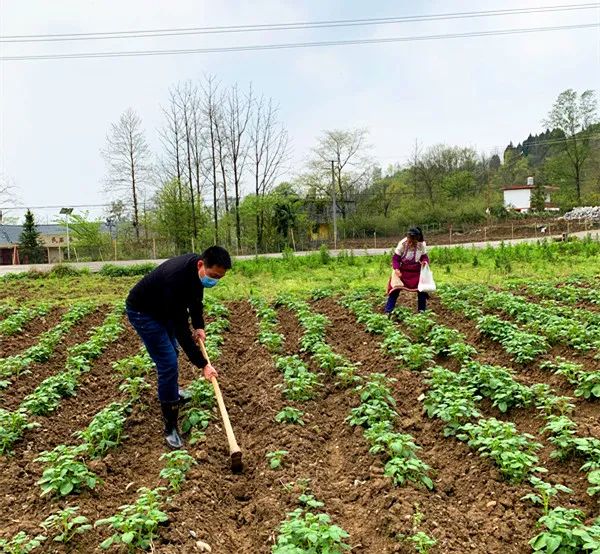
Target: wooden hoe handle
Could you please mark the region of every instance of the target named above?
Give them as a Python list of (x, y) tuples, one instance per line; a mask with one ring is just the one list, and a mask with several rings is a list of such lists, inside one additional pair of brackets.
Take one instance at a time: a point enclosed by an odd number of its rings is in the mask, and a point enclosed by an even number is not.
[[(241, 453), (241, 450), (238, 445), (233, 431), (225, 405), (219, 385), (216, 377), (212, 377), (211, 380), (214, 390), (228, 441), (231, 456), (237, 453)], [(211, 363), (203, 341), (199, 340), (198, 343), (203, 355), (209, 364)]]

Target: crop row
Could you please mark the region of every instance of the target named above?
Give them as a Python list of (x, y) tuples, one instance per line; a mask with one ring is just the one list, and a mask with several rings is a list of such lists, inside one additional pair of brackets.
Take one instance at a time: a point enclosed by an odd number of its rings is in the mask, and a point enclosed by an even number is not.
[[(67, 333), (86, 316), (96, 309), (96, 305), (91, 302), (81, 302), (71, 306), (67, 312), (63, 314), (59, 323), (53, 328), (41, 334), (38, 339), (37, 343), (28, 348), (24, 351), (9, 357), (0, 359), (0, 378), (5, 378), (17, 376), (26, 371), (34, 362), (46, 362), (50, 358), (56, 347)], [(4, 380), (0, 382), (0, 388), (6, 388), (9, 384), (9, 380)]]
[[(513, 481), (519, 481), (528, 476), (534, 492), (522, 498), (543, 506), (543, 514), (537, 525), (547, 528), (529, 542), (535, 552), (559, 552), (558, 547), (575, 546), (577, 552), (596, 552), (599, 547), (600, 518), (590, 526), (583, 525), (583, 512), (558, 507), (550, 510), (549, 501), (560, 492), (569, 494), (573, 491), (559, 484), (553, 486), (531, 473), (547, 471), (537, 465), (538, 459), (535, 453), (542, 446), (534, 442), (531, 435), (518, 433), (513, 423), (481, 418), (477, 404), (484, 396), (503, 412), (513, 407), (535, 406), (547, 420), (542, 432), (549, 435), (549, 441), (555, 448), (550, 457), (563, 460), (577, 455), (585, 461), (580, 470), (588, 472), (589, 495), (600, 493), (600, 441), (592, 437), (576, 437), (576, 424), (566, 415), (574, 409), (569, 398), (556, 396), (545, 383), (528, 387), (515, 381), (509, 369), (480, 363), (474, 360), (462, 359), (459, 373), (435, 365), (429, 373), (429, 389), (423, 403), (429, 416), (437, 416), (445, 422), (445, 434), (456, 436), (478, 450), (481, 455), (493, 459), (504, 475)], [(547, 368), (566, 373), (574, 380), (587, 376), (578, 365), (559, 360), (553, 364), (546, 363)], [(434, 323), (427, 335), (419, 337), (432, 345), (441, 336), (453, 336), (461, 341), (453, 329)], [(422, 319), (434, 321), (430, 313), (404, 317), (404, 323)], [(437, 355), (451, 355), (452, 350), (447, 344), (444, 349), (435, 348)], [(564, 531), (557, 531), (557, 526), (568, 519), (569, 523)], [(410, 328), (427, 328), (426, 324), (422, 323)]]
[(417, 453), (420, 448), (416, 445), (414, 437), (407, 433), (399, 433), (394, 431), (399, 416), (395, 410), (396, 403), (391, 390), (394, 380), (380, 373), (373, 373), (364, 379), (358, 376), (356, 365), (333, 351), (325, 339), (325, 331), (329, 321), (324, 315), (314, 313), (305, 301), (285, 298), (279, 301), (295, 312), (304, 331), (301, 341), (301, 349), (312, 355), (318, 366), (335, 375), (340, 385), (347, 386), (353, 383), (358, 383), (354, 390), (360, 399), (359, 405), (351, 409), (347, 421), (352, 426), (363, 427), (364, 435), (370, 445), (369, 453), (381, 455), (385, 461), (384, 474), (389, 477), (395, 485), (402, 485), (409, 481), (421, 484), (432, 490), (434, 485), (430, 476), (431, 468), (418, 457)]
[(450, 287), (439, 287), (439, 296), (442, 303), (446, 308), (462, 314), (475, 322), (479, 332), (494, 341), (499, 343), (515, 362), (522, 363), (530, 362), (549, 351), (550, 347), (545, 337), (521, 329), (513, 323), (492, 314), (486, 314), (472, 302), (464, 298), (463, 289), (454, 289)]
[[(38, 483), (42, 488), (42, 495), (51, 494), (64, 496), (85, 488), (93, 488), (100, 482), (87, 466), (84, 459), (101, 457), (111, 448), (115, 447), (125, 438), (123, 434), (126, 415), (130, 412), (134, 403), (139, 402), (143, 390), (149, 387), (144, 378), (154, 365), (147, 354), (143, 352), (114, 362), (112, 367), (122, 375), (122, 381), (119, 389), (126, 394), (128, 399), (122, 402), (113, 402), (96, 414), (86, 429), (76, 433), (82, 444), (72, 446), (60, 445), (51, 451), (41, 453), (37, 460), (45, 464), (42, 477)], [(109, 517), (96, 521), (93, 526), (107, 526), (113, 534), (100, 544), (101, 549), (123, 546), (129, 551), (146, 550), (152, 547), (160, 526), (167, 521), (168, 517), (162, 508), (167, 499), (162, 495), (167, 488), (159, 487), (155, 489), (142, 488), (138, 490), (138, 498), (133, 504), (121, 506), (118, 512)], [(191, 399), (186, 408), (183, 423), (196, 439), (193, 432), (205, 428), (212, 416), (214, 397), (210, 383), (202, 378), (190, 384)], [(47, 531), (52, 531), (55, 541), (66, 543), (93, 528), (88, 519), (78, 513), (78, 507), (69, 507), (50, 516), (41, 526)], [(188, 471), (196, 461), (184, 449), (161, 455), (160, 460), (165, 462), (159, 476), (169, 484), (171, 492), (178, 492)], [(207, 348), (215, 359), (223, 340), (221, 333), (228, 325), (226, 318), (227, 310), (221, 305), (212, 305), (206, 310), (209, 317), (219, 318), (207, 325)], [(8, 552), (30, 552), (47, 539), (44, 534), (31, 538), (21, 532), (10, 539), (0, 540), (0, 546)]]
[(20, 308), (0, 322), (0, 335), (8, 336), (17, 334), (23, 331), (23, 327), (28, 323), (36, 318), (46, 316), (54, 306), (50, 303), (41, 303), (33, 307), (24, 307)]
[(119, 304), (107, 316), (102, 324), (94, 329), (89, 339), (70, 348), (64, 370), (43, 380), (38, 387), (24, 399), (17, 410), (10, 412), (0, 408), (0, 455), (10, 452), (13, 446), (22, 436), (25, 430), (40, 426), (30, 420), (30, 416), (43, 416), (57, 409), (62, 399), (68, 396), (74, 396), (79, 383), (80, 377), (91, 369), (91, 362), (97, 358), (114, 342), (119, 338), (124, 330), (122, 323), (123, 304)]
[[(594, 304), (600, 304), (600, 291), (596, 288), (590, 288), (575, 286), (572, 284), (565, 284), (561, 283), (558, 287), (556, 283), (548, 282), (527, 282), (525, 285), (526, 290), (542, 298), (547, 298), (555, 300), (561, 303), (572, 304), (576, 304), (580, 302), (588, 302)], [(515, 289), (521, 285), (515, 285)]]
[[(321, 510), (325, 505), (305, 490), (298, 500), (301, 506), (287, 514), (285, 519), (279, 526), (275, 544), (272, 548), (273, 554), (291, 554), (295, 552), (307, 552), (340, 554), (351, 547), (343, 541), (350, 536), (340, 527), (332, 523), (329, 515)], [(259, 320), (259, 332), (258, 339), (272, 354), (276, 368), (283, 373), (282, 395), (289, 401), (304, 402), (314, 397), (315, 389), (319, 384), (318, 375), (312, 372), (298, 355), (286, 356), (280, 355), (285, 339), (284, 335), (277, 332), (278, 322), (277, 312), (263, 298), (255, 297), (250, 300)], [(285, 406), (274, 418), (279, 423), (303, 425), (303, 412), (295, 406)], [(284, 450), (276, 450), (266, 454), (272, 470), (282, 467), (284, 457), (289, 453)]]
[(525, 299), (506, 292), (499, 292), (480, 286), (459, 287), (445, 286), (439, 291), (442, 298), (449, 295), (455, 298), (464, 300), (472, 304), (480, 304), (487, 310), (493, 310), (502, 312), (524, 325), (530, 330), (541, 333), (546, 336), (550, 343), (566, 344), (576, 349), (585, 351), (600, 348), (600, 314), (553, 305), (542, 305), (529, 302)]

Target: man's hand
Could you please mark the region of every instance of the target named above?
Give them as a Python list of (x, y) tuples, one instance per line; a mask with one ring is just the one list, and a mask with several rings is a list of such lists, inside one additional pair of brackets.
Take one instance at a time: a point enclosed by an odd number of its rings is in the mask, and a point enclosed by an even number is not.
[(395, 269), (394, 271), (396, 276), (399, 278), (401, 278), (401, 270), (399, 269)]
[(211, 364), (207, 364), (203, 369), (204, 377), (205, 379), (209, 380), (213, 377), (218, 377), (218, 374), (216, 370)]
[(196, 329), (194, 330), (193, 331), (193, 335), (196, 342), (201, 340), (204, 344), (206, 340), (206, 334), (204, 330), (205, 329)]

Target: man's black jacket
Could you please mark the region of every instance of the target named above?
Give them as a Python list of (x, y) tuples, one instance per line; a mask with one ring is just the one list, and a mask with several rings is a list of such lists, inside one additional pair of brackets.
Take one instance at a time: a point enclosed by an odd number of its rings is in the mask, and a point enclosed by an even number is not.
[(203, 298), (204, 288), (198, 276), (197, 262), (201, 259), (199, 255), (191, 253), (172, 258), (163, 263), (141, 279), (132, 289), (129, 294), (126, 303), (128, 308), (149, 315), (173, 331), (177, 340), (192, 363), (198, 367), (204, 367), (207, 362), (203, 356), (192, 335), (189, 324), (190, 316), (194, 329), (204, 329), (203, 308)]

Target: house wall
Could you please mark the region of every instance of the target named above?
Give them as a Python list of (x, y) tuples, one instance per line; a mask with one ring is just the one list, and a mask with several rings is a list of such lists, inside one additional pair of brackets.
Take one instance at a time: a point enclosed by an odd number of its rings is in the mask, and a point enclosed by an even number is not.
[(13, 250), (12, 248), (8, 248), (0, 247), (0, 265), (11, 265), (12, 263)]
[(531, 205), (531, 189), (519, 189), (515, 190), (507, 190), (503, 191), (504, 195), (504, 206), (522, 210), (526, 210), (530, 209)]
[[(62, 262), (65, 260), (66, 254), (65, 256), (66, 247), (49, 246), (43, 248), (44, 252), (44, 258), (47, 258), (47, 262), (54, 264)], [(0, 246), (0, 265), (12, 265), (14, 245), (4, 244)], [(20, 263), (27, 263), (27, 259), (20, 258)]]

